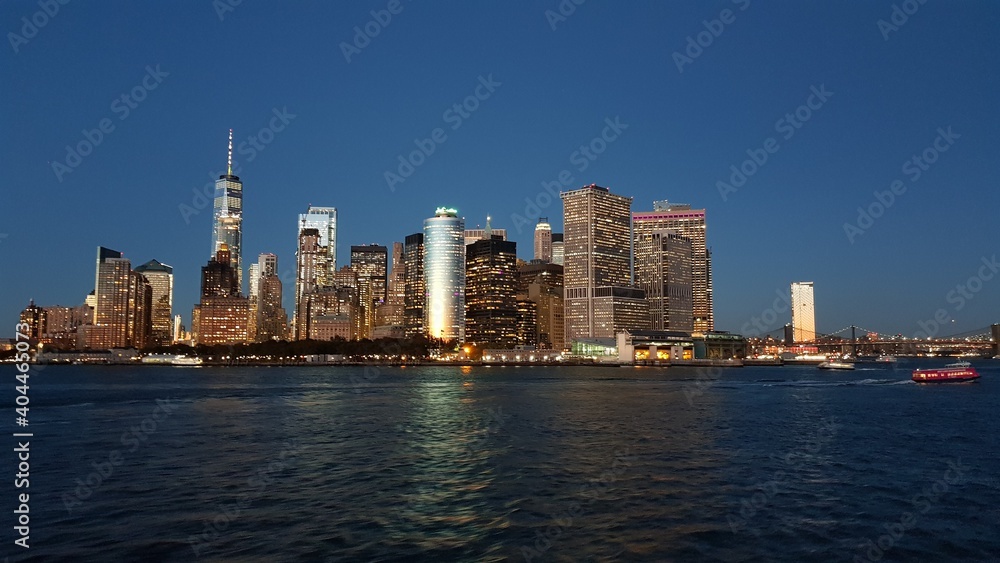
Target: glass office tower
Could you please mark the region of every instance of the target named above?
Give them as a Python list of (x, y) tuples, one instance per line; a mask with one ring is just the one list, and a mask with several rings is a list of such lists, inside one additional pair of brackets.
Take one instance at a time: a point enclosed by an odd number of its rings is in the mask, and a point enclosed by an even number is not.
[(424, 221), (424, 254), (423, 269), (425, 284), (424, 330), (427, 335), (433, 338), (465, 340), (465, 271), (466, 253), (464, 233), (464, 219), (457, 217), (457, 210), (440, 207), (436, 211), (435, 216)]

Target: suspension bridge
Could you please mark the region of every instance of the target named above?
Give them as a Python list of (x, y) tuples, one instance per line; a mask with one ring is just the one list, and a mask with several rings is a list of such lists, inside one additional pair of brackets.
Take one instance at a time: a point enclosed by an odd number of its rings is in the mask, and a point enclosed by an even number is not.
[(946, 336), (921, 338), (885, 333), (864, 328), (857, 325), (849, 325), (837, 331), (826, 333), (814, 333), (813, 339), (788, 343), (784, 339), (784, 327), (773, 330), (757, 338), (748, 339), (748, 347), (764, 347), (784, 344), (799, 347), (815, 347), (818, 352), (868, 355), (886, 354), (897, 355), (971, 355), (990, 356), (998, 354), (997, 344), (992, 337), (992, 327), (988, 326)]

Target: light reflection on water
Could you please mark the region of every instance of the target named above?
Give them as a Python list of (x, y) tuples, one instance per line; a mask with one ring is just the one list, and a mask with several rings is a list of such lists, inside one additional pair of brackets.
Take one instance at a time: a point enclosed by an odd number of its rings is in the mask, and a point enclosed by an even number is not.
[[(211, 369), (52, 367), (32, 383), (37, 450), (32, 449), (34, 557), (41, 559), (192, 561), (191, 539), (214, 529), (198, 544), (201, 561), (339, 560), (524, 560), (576, 561), (609, 559), (657, 561), (850, 559), (909, 507), (909, 500), (958, 458), (971, 467), (967, 483), (951, 489), (890, 552), (890, 559), (981, 559), (1000, 550), (996, 505), (1000, 444), (992, 426), (1000, 394), (1000, 372), (986, 365), (979, 385), (947, 388), (903, 385), (907, 371), (826, 377), (804, 367), (730, 369), (695, 396), (685, 393), (698, 381), (695, 371), (605, 368), (484, 368), (442, 367), (381, 368), (378, 377), (356, 386), (351, 368)], [(125, 459), (71, 514), (64, 509), (64, 498), (117, 448)], [(179, 405), (133, 452), (123, 446), (121, 435), (153, 414), (157, 398), (171, 398)], [(818, 429), (831, 417), (840, 425), (833, 435), (818, 442)], [(249, 502), (235, 515), (231, 508), (242, 500)], [(747, 524), (734, 532), (733, 516)]]

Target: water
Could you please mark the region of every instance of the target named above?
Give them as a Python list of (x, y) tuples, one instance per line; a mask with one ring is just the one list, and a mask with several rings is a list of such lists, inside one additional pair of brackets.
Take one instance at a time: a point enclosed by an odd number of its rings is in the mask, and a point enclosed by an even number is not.
[[(811, 367), (767, 367), (719, 370), (628, 368), (284, 368), (48, 367), (31, 378), (31, 549), (13, 546), (15, 492), (11, 477), (6, 478), (4, 552), (13, 561), (506, 561), (1000, 561), (1000, 439), (996, 434), (1000, 392), (1000, 361), (977, 364), (983, 379), (973, 384), (926, 386), (909, 382), (910, 362), (893, 369), (876, 365), (850, 372), (824, 372)], [(0, 368), (8, 384), (0, 393), (13, 420), (13, 368)], [(12, 446), (0, 457), (5, 475), (15, 474)]]

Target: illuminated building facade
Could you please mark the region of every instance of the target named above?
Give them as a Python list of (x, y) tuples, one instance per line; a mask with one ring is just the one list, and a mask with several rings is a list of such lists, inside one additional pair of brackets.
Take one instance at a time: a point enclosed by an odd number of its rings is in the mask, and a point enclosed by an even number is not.
[(563, 266), (553, 263), (539, 263), (534, 261), (519, 268), (518, 291), (519, 297), (528, 299), (536, 303), (537, 332), (536, 343), (539, 348), (561, 350), (565, 347), (564, 303), (563, 299), (564, 281)]
[(502, 240), (498, 237), (476, 241), (466, 247), (466, 274), (465, 292), (466, 314), (465, 341), (484, 347), (497, 348), (512, 348), (518, 344), (518, 313), (516, 293), (517, 285), (517, 259), (515, 242)]
[(518, 298), (516, 301), (516, 345), (530, 348), (538, 346), (539, 327), (538, 324), (538, 305), (535, 301), (525, 298)]
[(222, 245), (216, 255), (202, 269), (201, 300), (192, 313), (193, 327), (198, 344), (209, 345), (244, 343), (248, 341), (248, 327), (250, 310), (249, 299), (241, 295), (237, 273), (232, 263), (228, 247)]
[(648, 307), (644, 292), (631, 286), (631, 198), (614, 194), (604, 187), (590, 185), (579, 189), (561, 193), (564, 209), (564, 240), (565, 262), (564, 267), (565, 339), (567, 343), (577, 339), (613, 338), (616, 331), (630, 329), (644, 329), (648, 327)]
[(309, 206), (306, 213), (299, 215), (298, 229), (300, 233), (306, 229), (316, 229), (319, 235), (318, 245), (324, 249), (324, 263), (326, 277), (331, 277), (337, 269), (337, 209), (333, 207), (325, 207)]
[(405, 333), (404, 326), (405, 300), (405, 275), (403, 243), (394, 241), (392, 254), (391, 267), (388, 280), (385, 303), (376, 311), (376, 327), (382, 327), (380, 334), (386, 332), (398, 334), (399, 330)]
[(424, 221), (424, 250), (423, 271), (425, 283), (424, 333), (433, 338), (465, 340), (465, 266), (466, 256), (464, 220), (458, 217), (456, 210), (441, 207), (436, 210), (435, 216)]
[(122, 253), (99, 246), (97, 253), (97, 265), (95, 291), (95, 299), (96, 303), (93, 326), (87, 331), (85, 346), (92, 349), (105, 349), (130, 347), (141, 348), (147, 345), (151, 330), (152, 318), (152, 288), (143, 275), (131, 270), (130, 261), (123, 257)]
[(258, 261), (252, 269), (258, 272), (256, 297), (251, 297), (252, 312), (251, 316), (254, 329), (254, 341), (259, 342), (287, 339), (287, 315), (282, 305), (282, 291), (283, 285), (277, 273), (277, 256), (271, 253), (263, 253), (258, 256)]
[(817, 338), (815, 322), (814, 282), (793, 282), (790, 287), (791, 297), (793, 339), (795, 343), (812, 341)]
[(424, 334), (423, 327), (424, 319), (425, 287), (423, 271), (424, 247), (424, 236), (422, 232), (405, 236), (403, 250), (404, 288), (404, 328), (406, 337), (411, 337)]
[(560, 265), (564, 265), (564, 237), (563, 233), (552, 233), (552, 263)]
[(28, 326), (26, 331), (18, 329), (21, 334), (26, 334), (30, 340), (38, 340), (46, 330), (45, 310), (34, 304), (33, 300), (29, 300), (29, 304), (20, 314), (20, 323)]
[(654, 210), (650, 212), (636, 212), (632, 214), (634, 232), (636, 239), (656, 231), (671, 230), (691, 241), (692, 251), (692, 298), (694, 333), (706, 333), (714, 330), (713, 295), (711, 269), (711, 252), (706, 246), (706, 213), (704, 209), (692, 209), (688, 204), (672, 204), (666, 201), (653, 201)]
[(372, 338), (376, 324), (376, 313), (379, 307), (385, 303), (387, 294), (387, 275), (388, 251), (386, 246), (374, 245), (351, 246), (351, 269), (357, 273), (358, 279), (359, 298), (364, 309), (360, 338)]
[(672, 230), (635, 233), (634, 254), (634, 264), (636, 285), (645, 291), (649, 303), (651, 329), (659, 331), (667, 330), (691, 333), (694, 329), (694, 320), (692, 290), (692, 254), (691, 241)]
[(539, 218), (534, 231), (534, 259), (544, 262), (552, 262), (552, 230), (547, 218)]
[(220, 248), (224, 245), (228, 248), (232, 263), (232, 267), (236, 274), (238, 287), (242, 288), (242, 213), (243, 185), (239, 177), (232, 173), (232, 129), (229, 133), (229, 154), (227, 174), (221, 175), (216, 182), (214, 200), (213, 230), (212, 237), (211, 256), (215, 257)]
[(152, 288), (152, 303), (150, 345), (169, 345), (172, 341), (172, 316), (173, 268), (154, 259), (135, 268), (135, 270), (144, 276)]

